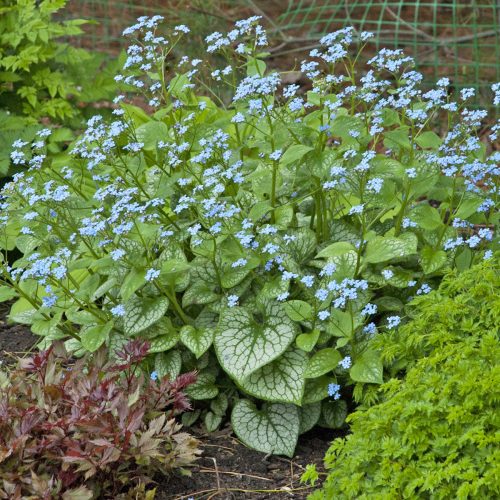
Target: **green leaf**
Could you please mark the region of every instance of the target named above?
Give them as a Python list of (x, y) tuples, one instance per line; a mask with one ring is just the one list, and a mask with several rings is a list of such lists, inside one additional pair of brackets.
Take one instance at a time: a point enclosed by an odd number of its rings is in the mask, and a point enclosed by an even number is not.
[(252, 395), (261, 399), (276, 402), (293, 403), (300, 404), (303, 396), (304, 388), (304, 372), (307, 360), (307, 356), (302, 350), (294, 349), (285, 352), (282, 356), (254, 372), (246, 378), (238, 382), (243, 390)]
[(182, 362), (182, 358), (180, 352), (177, 350), (170, 350), (172, 351), (158, 353), (155, 357), (155, 370), (160, 378), (161, 378), (167, 375), (172, 379), (175, 379), (179, 374), (181, 370)]
[(239, 400), (233, 408), (231, 419), (233, 428), (238, 437), (248, 446), (261, 452), (292, 457), (295, 449), (299, 433), (300, 419), (296, 405), (274, 404), (264, 404), (261, 410), (257, 409), (254, 403), (248, 400)]
[(388, 260), (403, 258), (416, 253), (418, 240), (415, 234), (408, 232), (403, 234), (399, 237), (384, 237), (378, 236), (367, 243), (364, 260), (369, 263), (376, 263), (390, 261)]
[(437, 250), (429, 246), (426, 246), (421, 250), (420, 255), (420, 264), (423, 270), (426, 274), (430, 274), (438, 270), (444, 266), (447, 261), (447, 255), (445, 251), (441, 250)]
[(252, 221), (256, 222), (267, 214), (271, 212), (272, 210), (271, 204), (269, 200), (260, 201), (252, 205), (248, 216)]
[(385, 296), (376, 299), (373, 301), (378, 307), (380, 311), (402, 311), (404, 307), (403, 302), (399, 298), (390, 296)]
[(114, 325), (114, 321), (110, 321), (105, 324), (101, 324), (92, 326), (86, 326), (81, 329), (80, 334), (80, 340), (81, 344), (87, 351), (92, 352), (96, 351), (107, 339)]
[(207, 432), (213, 432), (217, 430), (222, 422), (222, 415), (216, 414), (210, 411), (206, 413), (204, 418), (204, 422)]
[(124, 329), (125, 335), (134, 335), (143, 331), (160, 319), (166, 312), (168, 308), (169, 302), (166, 297), (158, 297), (150, 298), (133, 296), (125, 305)]
[(175, 258), (161, 262), (161, 277), (165, 279), (174, 279), (180, 275), (185, 274), (191, 267), (189, 263), (184, 260)]
[(355, 247), (351, 243), (344, 241), (340, 241), (331, 244), (322, 250), (317, 254), (316, 258), (326, 258), (339, 256), (344, 254), (350, 251), (356, 251)]
[(162, 122), (150, 120), (146, 123), (137, 127), (135, 131), (138, 142), (144, 143), (144, 150), (155, 150), (159, 141), (165, 141), (168, 137), (168, 128), (166, 124)]
[(294, 214), (294, 210), (292, 206), (288, 205), (284, 205), (276, 208), (274, 212), (275, 220), (275, 225), (277, 228), (285, 230), (289, 228), (292, 223)]
[(311, 352), (315, 346), (318, 340), (320, 334), (319, 330), (316, 329), (308, 333), (304, 333), (297, 336), (296, 341), (296, 345), (301, 349), (306, 352)]
[(198, 419), (201, 413), (200, 409), (192, 411), (183, 413), (181, 419), (182, 425), (186, 427), (192, 426)]
[(197, 380), (186, 389), (186, 394), (191, 398), (196, 400), (200, 400), (213, 399), (218, 395), (219, 391), (217, 387), (214, 383), (215, 379), (214, 375), (208, 372), (203, 372), (198, 374)]
[(321, 402), (311, 404), (307, 405), (298, 408), (300, 421), (299, 434), (302, 434), (312, 429), (317, 423), (320, 417), (321, 413)]
[(14, 289), (4, 285), (0, 286), (0, 302), (8, 301), (17, 296), (17, 292)]
[(396, 129), (389, 131), (384, 132), (384, 144), (387, 148), (392, 149), (402, 149), (411, 150), (411, 144), (409, 140), (409, 127), (403, 126)]
[(292, 301), (284, 302), (283, 306), (288, 317), (294, 321), (303, 321), (312, 319), (313, 314), (313, 310), (312, 306), (308, 303), (300, 300), (290, 300)]
[(433, 230), (443, 225), (441, 218), (437, 209), (427, 204), (420, 204), (412, 210), (410, 215), (410, 219), (417, 223), (420, 228), (427, 230)]
[(333, 382), (335, 382), (335, 378), (324, 376), (313, 379), (308, 379), (306, 382), (303, 400), (302, 403), (303, 405), (307, 404), (311, 404), (316, 402), (321, 401), (327, 397), (328, 391), (328, 385)]
[(158, 336), (153, 338), (149, 340), (150, 344), (149, 353), (157, 353), (167, 351), (175, 346), (179, 340), (179, 336), (173, 332), (169, 332), (168, 334)]
[(250, 311), (242, 307), (235, 307), (222, 312), (215, 336), (215, 348), (220, 364), (229, 375), (237, 380), (241, 380), (284, 353), (295, 337), (297, 332), (297, 326), (288, 317), (280, 305), (271, 301), (263, 306), (259, 316), (254, 317)]
[(293, 145), (288, 148), (282, 156), (279, 161), (281, 165), (285, 166), (299, 160), (309, 152), (315, 148), (300, 144), (296, 144), (298, 145)]
[(287, 232), (296, 238), (289, 242), (286, 246), (287, 249), (294, 261), (300, 264), (306, 262), (315, 252), (317, 241), (315, 232), (307, 228), (303, 227), (293, 231), (289, 231)]
[(305, 378), (317, 378), (335, 369), (342, 358), (341, 354), (335, 348), (326, 348), (316, 352), (309, 361), (306, 369), (304, 375)]
[(37, 311), (29, 301), (23, 298), (19, 298), (12, 306), (8, 316), (9, 320), (15, 323), (26, 324), (30, 325), (33, 321), (33, 317)]
[(336, 266), (336, 270), (333, 274), (333, 277), (338, 281), (347, 278), (353, 278), (356, 269), (357, 257), (357, 253), (353, 251), (349, 251), (341, 255), (329, 258), (327, 262), (332, 263)]
[(351, 313), (337, 309), (333, 309), (327, 323), (327, 333), (334, 336), (339, 337), (345, 337), (350, 338), (352, 335), (352, 322)]
[(197, 329), (190, 325), (186, 325), (180, 329), (180, 338), (184, 345), (195, 355), (197, 359), (207, 351), (213, 342), (214, 333), (214, 329)]
[(350, 369), (350, 375), (353, 380), (357, 382), (381, 384), (383, 381), (383, 366), (378, 352), (367, 350), (362, 353), (359, 357), (355, 359), (354, 363)]
[(217, 397), (211, 401), (210, 406), (211, 411), (216, 414), (222, 416), (226, 413), (229, 403), (227, 396), (223, 393), (219, 393)]
[(441, 138), (433, 131), (426, 131), (416, 136), (415, 142), (423, 149), (438, 149), (442, 142)]
[(454, 214), (454, 217), (461, 219), (466, 219), (475, 213), (477, 209), (483, 202), (483, 198), (478, 196), (471, 197), (469, 198), (465, 198), (460, 204), (457, 210)]
[(49, 320), (43, 319), (35, 320), (31, 326), (31, 332), (46, 338), (43, 340), (51, 341), (68, 337), (59, 327), (59, 325), (62, 315), (63, 314), (59, 314), (53, 318)]
[(347, 403), (343, 400), (336, 401), (323, 401), (321, 407), (321, 416), (320, 425), (330, 428), (341, 428), (345, 424), (345, 420), (347, 416)]
[(145, 276), (146, 273), (144, 267), (137, 268), (133, 267), (129, 272), (125, 278), (122, 285), (120, 289), (120, 294), (123, 300), (125, 301), (129, 300), (132, 295), (141, 287), (146, 283)]
[(203, 281), (198, 281), (191, 284), (184, 294), (182, 300), (182, 306), (183, 308), (187, 307), (191, 305), (200, 305), (209, 304), (214, 302), (219, 299), (219, 295), (213, 291), (213, 286)]

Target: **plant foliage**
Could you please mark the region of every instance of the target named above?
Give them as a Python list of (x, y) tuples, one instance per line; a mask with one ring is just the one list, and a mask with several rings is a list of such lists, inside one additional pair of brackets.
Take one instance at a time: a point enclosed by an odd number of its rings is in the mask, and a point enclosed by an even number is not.
[[(201, 415), (208, 430), (216, 429), (230, 408), (234, 430), (249, 445), (266, 452), (291, 454), (299, 434), (316, 425), (342, 427), (346, 413), (345, 386), (354, 384), (356, 398), (384, 380), (380, 350), (370, 347), (370, 338), (405, 321), (405, 304), (414, 296), (429, 293), (448, 268), (466, 269), (474, 262), (491, 256), (497, 213), (499, 152), (490, 153), (476, 134), (485, 112), (466, 108), (471, 89), (453, 102), (446, 78), (426, 94), (419, 87), (422, 76), (411, 69), (412, 61), (399, 51), (380, 51), (364, 74), (354, 63), (356, 50), (361, 50), (371, 34), (345, 29), (324, 37), (301, 69), (313, 86), (311, 91), (302, 93), (297, 85), (282, 86), (280, 73), (265, 69), (266, 33), (255, 18), (238, 22), (229, 34), (215, 33), (207, 37), (208, 53), (228, 56), (228, 65), (212, 69), (210, 83), (197, 77), (201, 59), (182, 58), (173, 69), (169, 57), (190, 30), (184, 24), (163, 35), (159, 16), (141, 19), (124, 33), (133, 39), (123, 71), (115, 78), (128, 91), (115, 98), (114, 122), (94, 116), (65, 164), (52, 164), (44, 157), (43, 130), (35, 144), (17, 143), (11, 158), (29, 168), (3, 189), (1, 238), (5, 264), (14, 247), (24, 256), (3, 270), (3, 299), (18, 297), (10, 312), (11, 321), (29, 324), (44, 345), (61, 338), (76, 356), (105, 344), (113, 350), (131, 338), (148, 338), (157, 372), (173, 376), (197, 368), (200, 377), (188, 392), (201, 406), (188, 420)], [(151, 116), (126, 101), (131, 88), (144, 96), (155, 111)], [(230, 102), (222, 102), (215, 91), (222, 84), (234, 90)], [(438, 137), (429, 124), (444, 113), (446, 127)]]
[(71, 95), (78, 95), (77, 83), (70, 80), (63, 67), (68, 64), (83, 64), (91, 57), (84, 51), (56, 41), (60, 37), (82, 34), (80, 27), (86, 21), (78, 20), (55, 22), (51, 17), (66, 4), (66, 0), (44, 0), (40, 2), (33, 0), (3, 0), (0, 4), (0, 74), (0, 104), (4, 109), (38, 118), (46, 116), (54, 118), (63, 118), (73, 116), (76, 110), (67, 99)]
[(62, 498), (66, 499), (121, 498), (126, 490), (138, 491), (151, 482), (155, 473), (166, 474), (191, 464), (199, 452), (196, 439), (181, 431), (174, 417), (191, 408), (182, 390), (195, 381), (195, 373), (187, 373), (174, 380), (145, 378), (138, 364), (145, 358), (149, 345), (143, 341), (130, 341), (118, 354), (115, 362), (106, 362), (107, 354), (104, 348), (75, 362), (72, 361), (60, 343), (30, 358), (20, 359), (18, 369), (0, 370), (0, 498)]
[[(310, 499), (351, 498), (460, 498), (496, 498), (500, 493), (498, 479), (500, 452), (499, 422), (497, 409), (500, 398), (499, 342), (500, 306), (500, 269), (497, 262), (493, 265), (477, 266), (459, 276), (452, 274), (446, 278), (438, 290), (414, 302), (414, 318), (387, 339), (378, 339), (384, 354), (393, 359), (394, 369), (405, 367), (407, 372), (403, 379), (393, 378), (380, 387), (378, 404), (359, 409), (348, 417), (352, 424), (352, 434), (343, 439), (336, 439), (327, 453), (325, 463), (330, 472), (322, 490), (311, 495)], [(314, 470), (308, 470), (308, 477), (315, 479)]]

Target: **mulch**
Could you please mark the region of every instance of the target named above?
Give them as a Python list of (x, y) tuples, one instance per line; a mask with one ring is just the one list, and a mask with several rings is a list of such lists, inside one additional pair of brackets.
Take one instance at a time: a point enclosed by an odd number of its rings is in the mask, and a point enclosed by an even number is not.
[(195, 500), (228, 499), (305, 499), (314, 489), (300, 482), (300, 478), (308, 464), (315, 464), (319, 473), (324, 472), (323, 457), (332, 439), (345, 433), (319, 428), (315, 429), (301, 436), (294, 457), (290, 459), (283, 457), (269, 455), (246, 448), (232, 433), (228, 427), (219, 432), (199, 436), (195, 429), (194, 433), (201, 440), (202, 456), (192, 471), (192, 477), (171, 478), (168, 482), (161, 482), (157, 487), (157, 500), (187, 500), (191, 498)]
[[(300, 483), (300, 478), (308, 464), (316, 464), (318, 472), (323, 472), (323, 457), (331, 442), (335, 437), (346, 434), (342, 431), (317, 428), (301, 436), (294, 457), (290, 459), (284, 457), (272, 456), (247, 448), (235, 436), (228, 425), (223, 430), (209, 434), (203, 433), (201, 428), (188, 429), (200, 440), (202, 454), (195, 466), (191, 468), (191, 476), (175, 476), (168, 478), (157, 478), (157, 486), (156, 500), (186, 500), (190, 498), (197, 500), (226, 499), (304, 499), (313, 489)], [(0, 363), (12, 363), (15, 356), (24, 356), (34, 349), (37, 339), (26, 326), (8, 324), (7, 316), (11, 303), (0, 303)]]

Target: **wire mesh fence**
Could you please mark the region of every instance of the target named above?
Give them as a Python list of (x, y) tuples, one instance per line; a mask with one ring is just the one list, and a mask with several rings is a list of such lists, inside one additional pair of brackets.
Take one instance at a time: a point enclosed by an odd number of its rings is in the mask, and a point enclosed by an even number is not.
[(316, 40), (319, 35), (350, 25), (360, 31), (371, 31), (376, 35), (373, 39), (373, 48), (377, 50), (383, 47), (404, 49), (405, 53), (415, 58), (419, 70), (423, 72), (429, 81), (434, 81), (443, 76), (448, 76), (456, 88), (475, 86), (480, 97), (487, 97), (491, 83), (500, 80), (500, 0), (461, 0), (428, 1), (362, 0), (290, 0), (285, 11), (280, 16), (275, 30), (284, 40), (298, 37), (301, 43)]
[(275, 46), (274, 61), (293, 55), (298, 57), (307, 49), (312, 48), (321, 35), (350, 25), (359, 31), (370, 31), (375, 33), (371, 47), (372, 53), (383, 47), (400, 48), (416, 59), (418, 69), (423, 72), (429, 84), (442, 76), (448, 76), (456, 89), (474, 86), (478, 92), (478, 102), (488, 102), (490, 83), (500, 80), (500, 0), (232, 0), (164, 0), (160, 2), (152, 0), (71, 0), (64, 15), (68, 17), (82, 17), (98, 21), (86, 28), (87, 34), (81, 43), (90, 48), (115, 54), (125, 45), (120, 33), (140, 15), (163, 14), (170, 23), (182, 22), (191, 25), (194, 34), (191, 44), (182, 48), (188, 51), (198, 49), (204, 35), (215, 29), (225, 29), (236, 19), (255, 13), (263, 15)]

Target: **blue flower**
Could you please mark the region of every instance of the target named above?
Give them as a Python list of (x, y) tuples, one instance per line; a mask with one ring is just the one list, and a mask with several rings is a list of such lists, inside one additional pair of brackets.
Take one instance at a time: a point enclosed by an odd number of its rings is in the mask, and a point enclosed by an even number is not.
[(318, 318), (323, 321), (327, 319), (330, 315), (330, 312), (326, 310), (325, 310), (318, 312)]
[(230, 295), (227, 297), (228, 307), (235, 307), (237, 304), (238, 306), (239, 297), (236, 295)]
[(391, 279), (394, 275), (394, 273), (393, 271), (389, 269), (386, 269), (382, 271), (382, 273), (383, 277), (387, 280)]
[(398, 326), (401, 322), (401, 320), (400, 316), (394, 315), (396, 316), (391, 316), (387, 318), (387, 327), (388, 329), (392, 329)]
[(340, 365), (343, 369), (347, 369), (346, 370), (350, 368), (352, 364), (352, 361), (350, 356), (345, 356), (339, 363), (339, 367)]
[(364, 208), (364, 204), (362, 204), (358, 205), (352, 206), (350, 210), (349, 211), (349, 215), (360, 214), (362, 213)]
[(154, 269), (155, 268), (152, 268), (148, 269), (145, 276), (145, 280), (150, 282), (159, 277), (160, 275), (160, 270)]
[(111, 308), (111, 310), (110, 311), (112, 315), (117, 317), (121, 317), (125, 316), (126, 310), (125, 312), (125, 307), (121, 304)]
[(340, 385), (334, 383), (330, 383), (328, 386), (327, 390), (328, 396), (333, 398), (335, 400), (339, 400), (341, 396), (339, 390), (340, 392)]
[(377, 311), (377, 306), (374, 304), (368, 303), (363, 309), (361, 312), (362, 315), (372, 315), (376, 313)]

